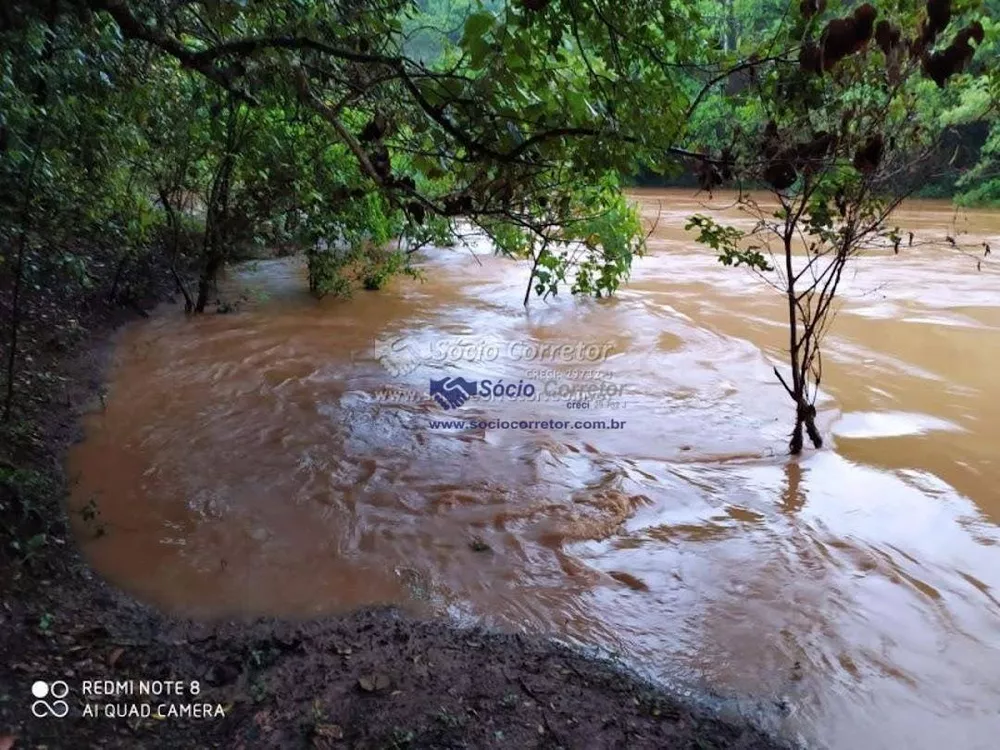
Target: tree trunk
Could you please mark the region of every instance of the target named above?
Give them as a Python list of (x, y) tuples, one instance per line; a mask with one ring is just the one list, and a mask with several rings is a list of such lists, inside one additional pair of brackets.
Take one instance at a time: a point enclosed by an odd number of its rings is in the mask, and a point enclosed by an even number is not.
[(803, 446), (803, 421), (797, 413), (795, 424), (789, 444), (789, 453), (792, 455), (798, 455), (802, 452)]
[(194, 310), (198, 314), (203, 313), (207, 303), (208, 297), (215, 285), (216, 277), (222, 263), (221, 255), (214, 253), (208, 258), (199, 280), (198, 295)]
[(9, 421), (12, 413), (15, 388), (16, 361), (21, 313), (21, 295), (24, 271), (24, 258), (28, 237), (34, 177), (38, 160), (42, 149), (44, 130), (40, 128), (25, 184), (24, 202), (20, 218), (21, 223), (14, 272), (14, 285), (12, 296), (9, 348), (6, 371), (6, 392), (4, 401), (3, 420)]
[(800, 334), (794, 270), (792, 260), (792, 244), (793, 236), (790, 226), (784, 237), (785, 269), (787, 280), (787, 288), (789, 327), (789, 362), (792, 373), (792, 383), (790, 387), (775, 367), (775, 373), (796, 406), (796, 417), (789, 444), (790, 455), (800, 455), (804, 446), (804, 433), (808, 435), (815, 449), (822, 447), (823, 441), (815, 422), (816, 409), (808, 400), (809, 370), (808, 361), (810, 348), (815, 329), (804, 323)]
[(815, 423), (816, 409), (806, 398), (806, 387), (807, 383), (804, 371), (797, 359), (793, 357), (792, 364), (795, 387), (790, 389), (776, 367), (775, 372), (784, 387), (796, 404), (796, 418), (789, 444), (789, 451), (792, 456), (800, 454), (804, 446), (804, 433), (808, 435), (812, 444), (816, 448), (821, 448), (823, 444), (823, 439)]
[(818, 449), (823, 446), (823, 439), (815, 423), (816, 410), (812, 404), (806, 404), (807, 409), (804, 421), (806, 431), (814, 447)]
[(123, 274), (128, 262), (129, 258), (128, 254), (124, 254), (119, 261), (108, 297), (108, 303), (113, 305), (116, 301), (118, 296), (118, 289), (122, 274)]
[(523, 305), (526, 309), (529, 306), (530, 298), (533, 286), (535, 275), (537, 271), (541, 255), (540, 253), (534, 260), (533, 263), (527, 284), (527, 286), (523, 300)]
[(181, 225), (180, 220), (171, 203), (166, 189), (160, 188), (159, 194), (166, 213), (171, 240), (170, 258), (169, 263), (171, 272), (178, 289), (182, 294), (185, 300), (185, 313), (190, 313), (195, 309), (195, 304), (176, 269), (176, 262), (179, 255)]
[(4, 421), (9, 421), (12, 412), (15, 388), (16, 358), (20, 323), (20, 296), (23, 274), (23, 259), (26, 241), (27, 228), (26, 224), (22, 227), (16, 261), (13, 294), (8, 358), (6, 370), (6, 390), (3, 415)]
[(547, 252), (549, 241), (548, 236), (545, 236), (540, 249), (533, 259), (533, 262), (527, 285), (527, 287), (523, 301), (523, 305), (526, 309), (529, 306), (530, 298), (534, 283), (535, 278), (541, 261), (543, 257)]
[(204, 312), (208, 297), (215, 285), (216, 277), (223, 263), (225, 250), (229, 237), (229, 217), (228, 213), (229, 193), (229, 180), (233, 164), (231, 156), (227, 153), (220, 164), (213, 181), (206, 218), (205, 239), (203, 248), (205, 263), (199, 282), (198, 297), (195, 306), (195, 314)]
[(790, 455), (799, 455), (803, 447), (803, 431), (805, 411), (802, 407), (805, 403), (803, 374), (799, 359), (801, 344), (799, 340), (794, 268), (792, 262), (792, 232), (789, 226), (784, 237), (785, 269), (787, 281), (787, 288), (789, 327), (789, 352), (792, 375), (792, 384), (791, 388), (781, 380), (796, 406), (796, 419), (789, 445)]
[(226, 148), (213, 176), (206, 211), (206, 222), (203, 249), (205, 263), (199, 282), (195, 313), (203, 313), (209, 296), (215, 285), (217, 275), (224, 262), (230, 236), (230, 181), (234, 167), (239, 138), (238, 132), (239, 109), (231, 95), (228, 101), (228, 114)]

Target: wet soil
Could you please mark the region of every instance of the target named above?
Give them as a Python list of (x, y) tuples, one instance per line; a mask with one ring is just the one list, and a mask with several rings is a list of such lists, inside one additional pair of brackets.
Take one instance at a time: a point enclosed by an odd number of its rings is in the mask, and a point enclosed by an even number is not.
[[(39, 399), (23, 419), (36, 427), (30, 444), (0, 446), (5, 463), (46, 478), (53, 488), (32, 509), (35, 519), (44, 518), (45, 543), (26, 554), (12, 554), (5, 537), (0, 571), (0, 749), (117, 747), (128, 748), (453, 748), (777, 748), (783, 746), (742, 721), (731, 722), (685, 702), (610, 663), (594, 659), (547, 640), (456, 627), (445, 621), (417, 620), (390, 609), (366, 609), (347, 616), (304, 622), (275, 621), (205, 623), (167, 618), (115, 590), (88, 569), (69, 534), (63, 503), (66, 481), (62, 467), (67, 446), (80, 438), (79, 419), (99, 396), (115, 326), (126, 317), (118, 309), (104, 308), (86, 320), (92, 335), (74, 349), (49, 355), (44, 368), (65, 378), (59, 394)], [(81, 716), (83, 680), (199, 680), (201, 694), (181, 701), (223, 706), (224, 718), (118, 718)], [(37, 680), (63, 680), (70, 686), (70, 716), (33, 718), (31, 685)], [(18, 500), (5, 485), (2, 507), (18, 508)], [(17, 525), (5, 519), (5, 531)]]

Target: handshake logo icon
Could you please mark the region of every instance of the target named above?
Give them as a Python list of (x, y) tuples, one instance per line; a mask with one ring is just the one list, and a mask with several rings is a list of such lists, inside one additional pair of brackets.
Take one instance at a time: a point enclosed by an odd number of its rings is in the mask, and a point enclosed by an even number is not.
[(460, 407), (476, 394), (478, 383), (461, 377), (448, 377), (438, 380), (430, 379), (430, 395), (443, 409), (448, 410)]
[(376, 344), (374, 351), (375, 359), (391, 374), (396, 377), (406, 375), (417, 369), (421, 363), (419, 356), (404, 342), (398, 340), (394, 342)]

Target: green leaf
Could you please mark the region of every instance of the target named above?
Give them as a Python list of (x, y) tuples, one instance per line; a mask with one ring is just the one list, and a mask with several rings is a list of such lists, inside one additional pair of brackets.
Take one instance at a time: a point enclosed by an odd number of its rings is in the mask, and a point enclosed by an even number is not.
[(494, 15), (488, 11), (480, 11), (469, 16), (466, 20), (464, 25), (463, 40), (463, 46), (467, 46), (472, 40), (480, 39), (491, 29), (495, 21)]

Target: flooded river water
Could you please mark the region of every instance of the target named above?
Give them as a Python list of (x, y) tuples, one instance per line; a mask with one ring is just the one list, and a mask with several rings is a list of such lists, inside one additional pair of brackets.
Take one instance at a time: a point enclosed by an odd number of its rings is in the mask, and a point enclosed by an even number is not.
[[(239, 283), (265, 292), (238, 313), (187, 319), (174, 308), (123, 331), (116, 350), (106, 407), (87, 417), (87, 438), (71, 452), (72, 508), (99, 510), (96, 520), (78, 523), (82, 547), (95, 568), (121, 587), (170, 612), (203, 617), (259, 615), (311, 616), (385, 602), (508, 628), (549, 633), (616, 651), (652, 675), (732, 694), (785, 702), (781, 731), (830, 749), (993, 749), (1000, 726), (1000, 273), (967, 257), (927, 245), (861, 259), (845, 283), (844, 304), (825, 344), (824, 392), (817, 405), (827, 446), (791, 460), (784, 454), (793, 410), (772, 371), (787, 341), (782, 297), (742, 270), (723, 267), (683, 229), (685, 217), (704, 208), (688, 192), (635, 192), (650, 220), (660, 213), (648, 256), (637, 261), (631, 282), (613, 300), (556, 300), (521, 308), (527, 267), (490, 256), (487, 247), (433, 251), (424, 262), (425, 281), (400, 280), (385, 291), (318, 303), (307, 296), (300, 265), (280, 260), (262, 263)], [(608, 383), (615, 394), (573, 410), (580, 398), (473, 400), (447, 411), (428, 396), (430, 379), (448, 377), (530, 384), (553, 393), (566, 384)], [(944, 203), (914, 202), (899, 214), (899, 224), (925, 241), (961, 231), (963, 242), (1000, 241), (1000, 212), (955, 213)], [(562, 429), (443, 428), (437, 420), (569, 421)]]

